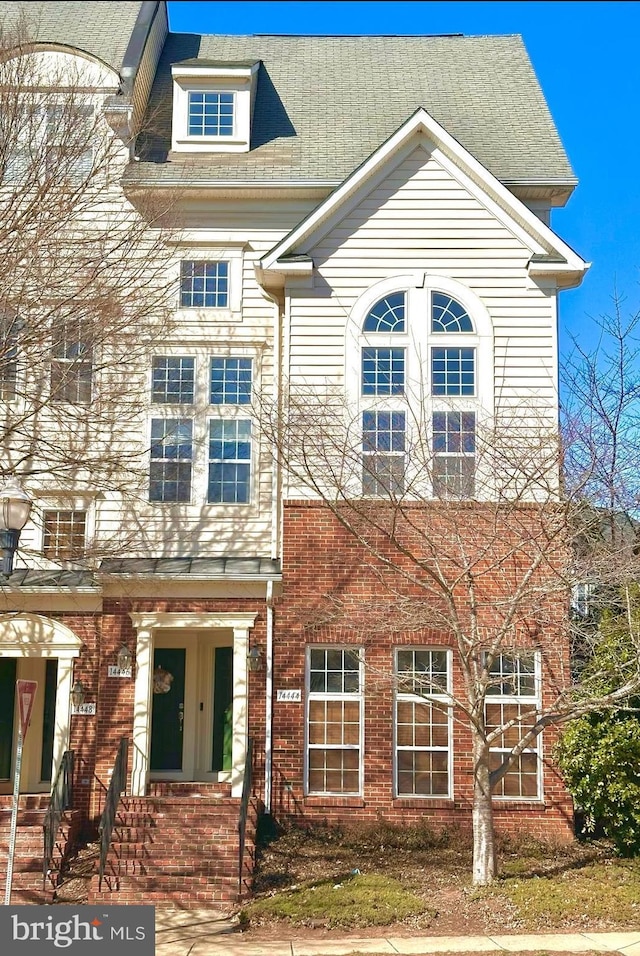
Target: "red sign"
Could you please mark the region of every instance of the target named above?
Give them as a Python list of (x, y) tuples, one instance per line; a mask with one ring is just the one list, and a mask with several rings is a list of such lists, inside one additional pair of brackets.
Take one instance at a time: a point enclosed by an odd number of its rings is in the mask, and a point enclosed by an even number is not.
[(18, 700), (19, 721), (20, 725), (20, 734), (25, 737), (29, 724), (37, 687), (37, 681), (21, 680), (17, 680), (16, 685)]

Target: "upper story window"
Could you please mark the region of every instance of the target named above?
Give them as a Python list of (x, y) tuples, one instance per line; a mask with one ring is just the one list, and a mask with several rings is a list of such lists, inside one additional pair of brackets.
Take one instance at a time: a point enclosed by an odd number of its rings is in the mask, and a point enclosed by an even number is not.
[(188, 131), (190, 136), (232, 136), (234, 131), (234, 115), (235, 93), (206, 91), (189, 91), (188, 96)]
[(252, 115), (256, 92), (259, 61), (220, 62), (196, 59), (172, 65), (173, 90), (172, 149), (179, 152), (233, 152), (248, 151), (250, 147)]
[(367, 314), (363, 326), (363, 332), (392, 332), (401, 333), (405, 331), (405, 307), (406, 297), (405, 293), (395, 293), (379, 300)]
[(154, 356), (152, 362), (152, 402), (170, 404), (192, 404), (194, 400), (195, 374), (195, 361), (194, 357), (174, 356)]
[(251, 358), (229, 357), (212, 357), (210, 363), (210, 404), (250, 404), (252, 397), (252, 362)]
[(189, 502), (191, 498), (192, 464), (193, 460), (193, 423), (190, 419), (166, 418), (153, 418), (151, 424), (150, 477), (149, 501), (154, 502)]
[(229, 305), (229, 263), (224, 261), (189, 260), (181, 262), (180, 285), (180, 304), (182, 308), (205, 308), (226, 309)]
[(89, 404), (92, 396), (93, 351), (92, 346), (93, 329), (89, 320), (61, 319), (54, 322), (52, 332), (52, 344), (50, 378), (51, 400), (55, 402), (66, 402), (78, 404)]
[[(423, 483), (429, 475), (433, 497), (473, 497), (476, 492), (478, 426), (482, 413), (491, 410), (493, 398), (493, 365), (491, 324), (485, 309), (472, 293), (455, 281), (418, 272), (405, 278), (384, 280), (363, 296), (355, 310), (348, 346), (347, 388), (359, 409), (362, 449), (362, 493), (378, 497), (408, 493), (430, 496)], [(355, 394), (356, 368), (358, 387)]]
[(464, 307), (452, 297), (435, 291), (432, 295), (431, 312), (431, 326), (432, 332), (473, 332), (474, 328), (471, 318)]
[(18, 347), (18, 322), (15, 317), (5, 316), (4, 318), (0, 317), (0, 400), (11, 401), (17, 397)]
[(52, 559), (65, 559), (69, 560), (83, 556), (86, 542), (86, 510), (48, 510), (43, 513), (43, 556)]

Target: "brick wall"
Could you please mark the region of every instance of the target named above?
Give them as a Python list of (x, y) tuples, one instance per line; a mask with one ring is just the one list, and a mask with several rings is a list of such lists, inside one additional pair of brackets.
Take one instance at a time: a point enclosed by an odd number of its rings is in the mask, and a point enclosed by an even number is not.
[[(407, 550), (400, 551), (390, 540), (391, 514), (378, 520), (374, 529), (371, 514), (346, 515), (356, 527), (348, 531), (324, 504), (315, 502), (288, 502), (284, 509), (283, 594), (276, 607), (274, 678), (276, 688), (301, 688), (303, 701), (274, 703), (274, 814), (278, 817), (301, 817), (333, 820), (374, 819), (381, 815), (394, 822), (429, 819), (435, 825), (471, 826), (472, 777), (471, 738), (466, 717), (458, 708), (453, 725), (453, 798), (393, 798), (393, 656), (395, 647), (429, 645), (453, 648), (453, 683), (455, 696), (464, 696), (456, 639), (447, 625), (451, 614), (442, 591), (428, 582), (434, 569), (450, 580), (466, 565), (473, 565), (475, 607), (471, 608), (470, 589), (462, 583), (455, 591), (452, 605), (464, 622), (466, 633), (475, 627), (478, 642), (486, 642), (503, 622), (507, 604), (516, 611), (506, 646), (536, 647), (542, 654), (545, 704), (567, 677), (568, 653), (563, 626), (566, 602), (558, 574), (565, 556), (558, 517), (536, 508), (521, 508), (498, 514), (495, 509), (467, 503), (416, 507), (400, 526), (398, 539)], [(305, 649), (312, 644), (341, 644), (365, 649), (364, 788), (361, 797), (305, 796), (303, 785), (305, 707), (304, 703)], [(543, 740), (544, 798), (537, 801), (495, 800), (495, 817), (499, 829), (567, 839), (572, 833), (572, 804), (550, 760), (555, 730), (547, 729)], [(512, 596), (532, 569), (531, 580), (518, 602)], [(544, 547), (545, 557), (539, 569), (533, 569)]]

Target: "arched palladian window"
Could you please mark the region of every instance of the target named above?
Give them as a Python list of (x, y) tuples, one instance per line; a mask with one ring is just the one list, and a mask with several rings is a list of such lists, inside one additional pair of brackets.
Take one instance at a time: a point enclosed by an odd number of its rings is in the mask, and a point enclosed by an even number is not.
[[(432, 493), (434, 497), (475, 497), (476, 489), (477, 425), (481, 408), (488, 409), (493, 371), (490, 320), (483, 306), (469, 290), (447, 278), (421, 274), (381, 282), (362, 296), (353, 313), (350, 349), (352, 370), (358, 369), (357, 401), (362, 443), (362, 494), (381, 497)], [(353, 378), (347, 368), (347, 383), (355, 400)], [(430, 491), (424, 487), (425, 475), (429, 475)]]

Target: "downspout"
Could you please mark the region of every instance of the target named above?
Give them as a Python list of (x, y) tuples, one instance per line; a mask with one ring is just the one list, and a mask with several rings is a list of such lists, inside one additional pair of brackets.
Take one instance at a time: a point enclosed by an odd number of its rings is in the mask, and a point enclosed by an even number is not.
[[(264, 799), (265, 812), (270, 814), (272, 806), (273, 753), (273, 678), (274, 630), (273, 580), (268, 580), (266, 592), (266, 620), (267, 630), (266, 641), (265, 732), (265, 766)], [(277, 294), (268, 292), (260, 281), (261, 276), (258, 272), (257, 277), (260, 290), (264, 297), (274, 305), (274, 329), (272, 397), (277, 416), (276, 421), (279, 429), (280, 415), (280, 404), (282, 399), (281, 382), (281, 350), (282, 346), (281, 319), (283, 312), (283, 301)], [(280, 555), (280, 542), (281, 478), (278, 449), (276, 443), (273, 464), (272, 500), (271, 558), (277, 560)]]

